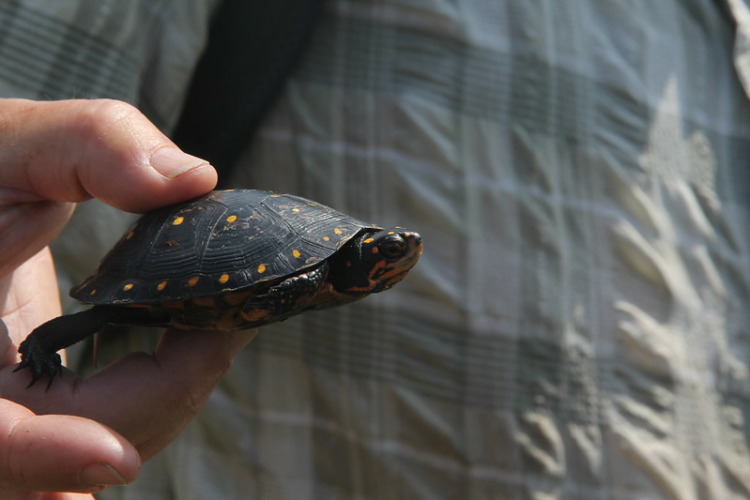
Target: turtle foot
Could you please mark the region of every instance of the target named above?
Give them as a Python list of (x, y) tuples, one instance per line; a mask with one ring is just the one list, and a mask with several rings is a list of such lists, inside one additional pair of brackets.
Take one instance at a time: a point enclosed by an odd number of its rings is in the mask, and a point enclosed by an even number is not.
[(32, 378), (27, 388), (32, 386), (41, 378), (45, 376), (49, 378), (47, 389), (51, 386), (56, 376), (62, 372), (62, 365), (60, 355), (56, 352), (51, 352), (43, 347), (34, 335), (30, 335), (19, 347), (19, 351), (21, 355), (21, 362), (14, 370), (14, 372), (25, 368), (29, 368)]

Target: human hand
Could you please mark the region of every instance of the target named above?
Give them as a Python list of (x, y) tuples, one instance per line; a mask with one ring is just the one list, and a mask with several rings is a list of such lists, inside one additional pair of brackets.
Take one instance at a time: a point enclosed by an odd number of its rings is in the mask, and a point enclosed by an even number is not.
[(213, 333), (167, 331), (154, 354), (132, 353), (87, 379), (80, 379), (68, 372), (47, 391), (42, 383), (27, 390), (30, 374), (12, 371), (18, 360), (17, 346), (33, 328), (60, 313), (59, 298), (48, 243), (58, 234), (72, 213), (74, 203), (95, 197), (120, 209), (139, 212), (194, 197), (213, 189), (217, 175), (208, 162), (183, 154), (136, 109), (123, 103), (107, 100), (40, 102), (0, 98), (0, 330), (6, 331), (0, 338), (0, 489), (1, 498), (80, 498), (79, 494), (51, 493), (55, 491), (95, 491), (107, 485), (128, 483), (137, 477), (141, 462), (165, 447), (195, 415), (229, 365), (234, 354), (248, 343), (255, 332)]

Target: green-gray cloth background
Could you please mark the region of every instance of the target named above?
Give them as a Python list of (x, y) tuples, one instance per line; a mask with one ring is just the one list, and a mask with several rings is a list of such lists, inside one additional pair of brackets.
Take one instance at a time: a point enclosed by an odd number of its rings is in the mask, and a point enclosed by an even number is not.
[[(750, 7), (739, 0), (331, 0), (302, 60), (257, 135), (249, 139), (230, 184), (296, 193), (382, 225), (404, 225), (422, 233), (426, 253), (407, 280), (388, 292), (344, 308), (306, 314), (269, 327), (243, 352), (197, 418), (169, 448), (146, 465), (134, 485), (106, 490), (101, 499), (409, 500), (414, 499), (749, 499), (750, 493)], [(0, 3), (0, 95), (41, 99), (109, 97), (132, 102), (167, 133), (174, 128), (217, 1), (57, 0)], [(87, 202), (55, 247), (62, 290), (83, 278), (132, 219), (99, 204)], [(104, 337), (101, 355), (106, 361), (133, 348), (150, 349), (159, 332)]]

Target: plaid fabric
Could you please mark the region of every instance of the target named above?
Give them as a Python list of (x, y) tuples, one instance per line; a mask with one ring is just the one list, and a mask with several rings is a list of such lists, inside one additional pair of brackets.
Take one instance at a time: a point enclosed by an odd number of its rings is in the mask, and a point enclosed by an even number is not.
[(160, 128), (171, 130), (178, 117), (188, 81), (205, 42), (209, 15), (218, 0), (172, 1), (63, 0), (54, 2), (14, 1), (0, 3), (0, 95), (44, 99), (109, 97), (135, 104)]
[[(171, 447), (144, 467), (141, 478), (131, 486), (106, 490), (100, 498), (417, 499), (725, 499), (750, 497), (750, 231), (750, 104), (742, 86), (748, 81), (747, 9), (737, 1), (665, 0), (659, 2), (579, 0), (562, 2), (483, 0), (449, 2), (394, 0), (333, 0), (303, 64), (239, 167), (234, 184), (295, 192), (381, 224), (401, 224), (423, 233), (426, 253), (410, 277), (392, 291), (345, 308), (308, 314), (268, 328), (238, 359), (199, 417)], [(115, 338), (104, 349), (121, 354), (125, 342)]]

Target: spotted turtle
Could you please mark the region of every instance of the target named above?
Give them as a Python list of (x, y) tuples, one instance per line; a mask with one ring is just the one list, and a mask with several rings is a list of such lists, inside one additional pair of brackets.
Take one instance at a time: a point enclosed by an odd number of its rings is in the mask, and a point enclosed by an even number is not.
[(70, 291), (72, 297), (94, 306), (84, 311), (55, 318), (35, 329), (20, 346), (21, 362), (17, 369), (28, 367), (32, 375), (31, 384), (46, 374), (50, 384), (61, 370), (60, 350), (98, 332), (107, 325), (144, 325), (224, 331), (257, 327), (285, 319), (307, 310), (342, 305), (390, 288), (402, 279), (416, 263), (422, 251), (421, 235), (399, 227), (386, 229), (361, 221), (328, 207), (301, 197), (258, 190), (217, 190), (194, 200), (158, 209), (143, 215), (100, 262), (94, 274)]

